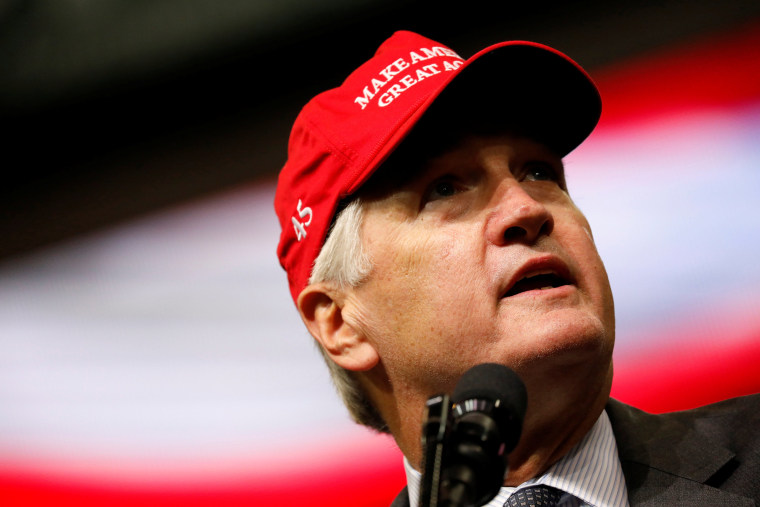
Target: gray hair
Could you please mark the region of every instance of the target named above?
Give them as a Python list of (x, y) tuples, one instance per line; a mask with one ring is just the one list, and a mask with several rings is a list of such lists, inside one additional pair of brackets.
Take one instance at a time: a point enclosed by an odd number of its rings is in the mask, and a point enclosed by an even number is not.
[[(364, 281), (372, 268), (371, 261), (364, 251), (361, 236), (363, 210), (361, 198), (354, 198), (336, 217), (327, 238), (314, 264), (311, 276), (309, 280), (310, 284), (329, 281), (336, 282), (341, 287), (356, 287)], [(389, 432), (387, 425), (379, 413), (369, 400), (354, 373), (336, 364), (327, 354), (322, 347), (317, 346), (327, 365), (334, 385), (355, 422), (385, 433)]]

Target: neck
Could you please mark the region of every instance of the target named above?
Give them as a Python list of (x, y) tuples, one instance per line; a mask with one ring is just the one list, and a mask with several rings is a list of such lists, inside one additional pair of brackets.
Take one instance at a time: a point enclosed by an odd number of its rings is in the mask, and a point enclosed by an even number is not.
[(553, 407), (550, 399), (541, 411), (529, 411), (524, 422), (524, 428), (518, 445), (508, 456), (508, 474), (503, 485), (514, 487), (542, 474), (571, 450), (590, 430), (598, 419), (608, 398), (607, 394), (586, 400), (578, 400), (574, 405), (555, 403)]
[[(596, 422), (608, 399), (612, 376), (612, 366), (605, 375), (590, 383), (588, 378), (572, 378), (552, 379), (551, 389), (546, 389), (546, 376), (542, 377), (542, 383), (531, 382), (530, 376), (523, 376), (528, 392), (528, 407), (519, 444), (509, 455), (509, 471), (505, 481), (505, 486), (516, 486), (543, 473), (580, 441)], [(420, 443), (426, 396), (400, 396), (396, 391), (393, 397), (382, 400), (374, 397), (400, 449), (415, 469), (421, 470), (420, 466), (422, 451)], [(411, 401), (405, 404), (397, 401), (404, 398)]]

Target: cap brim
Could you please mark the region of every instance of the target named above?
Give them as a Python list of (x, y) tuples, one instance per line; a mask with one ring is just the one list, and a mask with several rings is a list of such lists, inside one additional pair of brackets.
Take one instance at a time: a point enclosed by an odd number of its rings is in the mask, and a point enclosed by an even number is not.
[(430, 118), (425, 124), (446, 127), (454, 122), (473, 133), (486, 130), (503, 128), (517, 131), (535, 138), (547, 145), (561, 156), (565, 156), (587, 138), (598, 122), (601, 112), (601, 98), (593, 81), (577, 64), (561, 53), (545, 46), (520, 42), (497, 45), (482, 51), (466, 62), (465, 66), (432, 101), (421, 119)]
[(496, 133), (502, 130), (528, 136), (542, 142), (563, 158), (587, 138), (598, 122), (601, 112), (601, 98), (594, 82), (579, 65), (563, 54), (549, 47), (530, 42), (509, 41), (486, 48), (467, 60), (454, 76), (420, 106), (395, 133), (364, 174), (364, 178), (356, 182), (351, 193), (360, 187), (391, 153), (399, 147), (413, 131), (427, 137), (442, 134), (444, 139), (457, 134), (477, 134)]

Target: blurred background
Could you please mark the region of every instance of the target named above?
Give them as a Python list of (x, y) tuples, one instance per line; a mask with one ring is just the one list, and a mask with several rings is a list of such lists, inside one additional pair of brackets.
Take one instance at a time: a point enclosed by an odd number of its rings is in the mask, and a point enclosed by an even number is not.
[(0, 104), (3, 183), (0, 187), (0, 505), (29, 505), (388, 505), (404, 482), (400, 455), (390, 440), (353, 425), (335, 395), (325, 369), (295, 311), (274, 252), (280, 231), (272, 206), (276, 176), (285, 159), (288, 131), (300, 107), (314, 94), (337, 85), (396, 29), (414, 30), (450, 46), (465, 57), (501, 40), (523, 39), (546, 43), (572, 56), (596, 78), (605, 102), (602, 122), (588, 141), (566, 159), (570, 192), (590, 220), (615, 293), (618, 324), (614, 397), (653, 412), (683, 409), (760, 389), (760, 2), (743, 0), (527, 2), (406, 2), (398, 0), (249, 1), (173, 0), (0, 0)]

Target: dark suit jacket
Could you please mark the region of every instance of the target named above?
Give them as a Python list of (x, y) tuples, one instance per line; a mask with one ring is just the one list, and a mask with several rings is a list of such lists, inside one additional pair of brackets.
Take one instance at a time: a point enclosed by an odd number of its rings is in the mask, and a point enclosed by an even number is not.
[[(611, 399), (606, 407), (616, 439), (631, 506), (760, 506), (760, 394), (730, 400), (693, 410), (659, 415), (649, 414)], [(408, 495), (405, 488), (390, 507), (409, 507)]]

